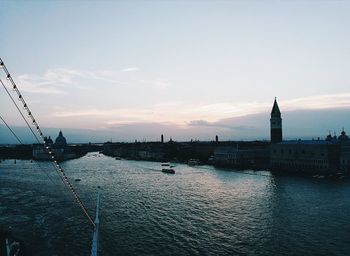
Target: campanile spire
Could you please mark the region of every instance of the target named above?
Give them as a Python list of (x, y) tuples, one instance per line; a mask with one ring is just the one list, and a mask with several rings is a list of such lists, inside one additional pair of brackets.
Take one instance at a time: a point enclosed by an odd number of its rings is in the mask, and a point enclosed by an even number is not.
[(282, 141), (282, 121), (281, 114), (277, 101), (276, 96), (274, 102), (274, 103), (272, 108), (270, 122), (271, 139), (271, 143), (277, 143)]

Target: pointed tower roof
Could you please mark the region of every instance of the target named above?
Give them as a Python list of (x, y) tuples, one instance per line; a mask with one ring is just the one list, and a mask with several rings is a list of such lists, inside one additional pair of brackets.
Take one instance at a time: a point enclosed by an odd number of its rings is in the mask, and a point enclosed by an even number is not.
[(279, 107), (277, 103), (276, 96), (274, 102), (273, 107), (271, 112), (271, 116), (277, 117), (281, 117), (281, 113)]

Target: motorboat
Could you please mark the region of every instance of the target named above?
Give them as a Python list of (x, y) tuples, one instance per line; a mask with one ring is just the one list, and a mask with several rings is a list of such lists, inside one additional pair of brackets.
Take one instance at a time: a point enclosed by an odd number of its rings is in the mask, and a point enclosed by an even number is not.
[(189, 167), (190, 166), (194, 166), (200, 164), (200, 161), (197, 159), (189, 159), (188, 162)]
[(174, 174), (175, 174), (175, 170), (171, 168), (163, 168), (162, 171), (163, 173)]

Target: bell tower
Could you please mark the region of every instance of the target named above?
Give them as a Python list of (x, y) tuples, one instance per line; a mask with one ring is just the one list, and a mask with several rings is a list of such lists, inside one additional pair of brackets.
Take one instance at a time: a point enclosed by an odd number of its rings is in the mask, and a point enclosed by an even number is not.
[(281, 113), (278, 106), (276, 98), (275, 98), (273, 106), (271, 113), (270, 123), (271, 139), (271, 143), (277, 143), (282, 142), (282, 122)]

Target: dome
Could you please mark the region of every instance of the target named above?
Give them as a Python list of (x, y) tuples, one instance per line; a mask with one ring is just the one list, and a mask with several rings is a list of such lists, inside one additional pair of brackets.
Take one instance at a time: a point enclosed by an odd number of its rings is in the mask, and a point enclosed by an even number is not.
[(340, 133), (342, 134), (337, 138), (342, 141), (349, 140), (349, 138), (346, 134), (344, 130)]
[(63, 135), (61, 129), (59, 133), (59, 134), (55, 141), (55, 146), (58, 148), (62, 148), (66, 146), (67, 144), (66, 139)]
[(52, 144), (53, 146), (53, 142), (50, 136), (49, 136), (48, 140), (45, 136), (45, 140), (47, 144), (51, 146)]
[(331, 134), (327, 135), (327, 136), (325, 140), (328, 141), (332, 141), (332, 139), (333, 139)]

